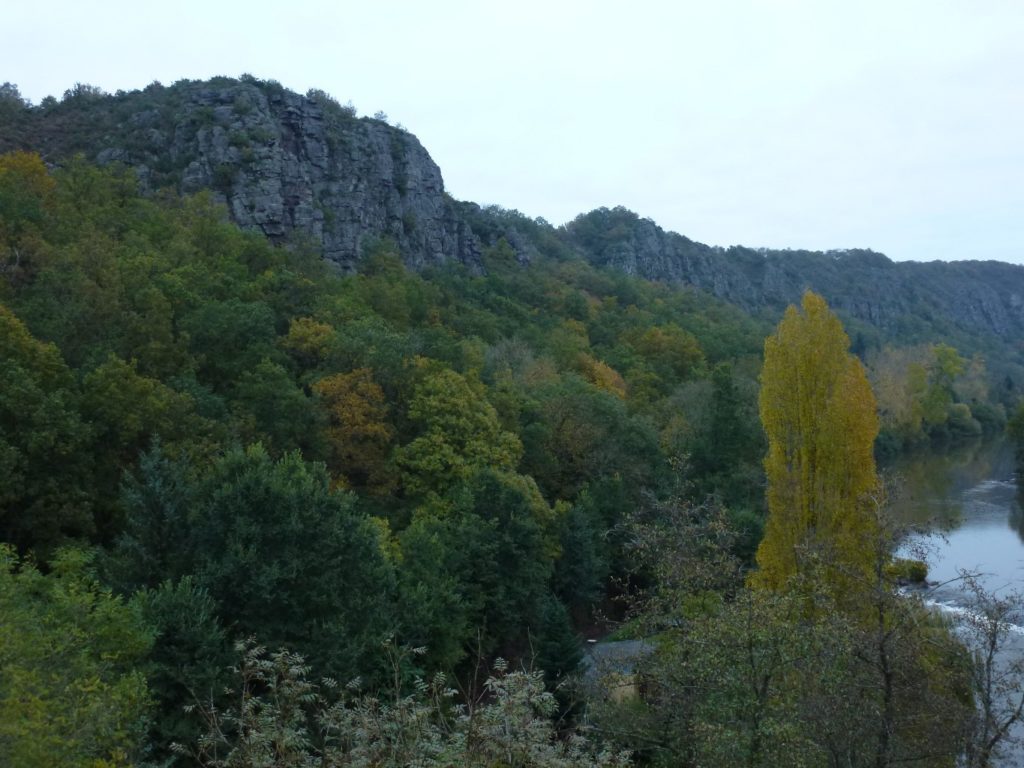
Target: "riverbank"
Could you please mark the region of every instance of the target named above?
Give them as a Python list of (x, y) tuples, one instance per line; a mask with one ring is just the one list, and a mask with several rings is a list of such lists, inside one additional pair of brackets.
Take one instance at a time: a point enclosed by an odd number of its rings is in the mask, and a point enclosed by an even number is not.
[[(906, 456), (886, 467), (889, 474), (898, 478), (902, 489), (891, 507), (898, 520), (922, 530), (908, 544), (908, 549), (924, 552), (929, 565), (928, 584), (912, 589), (927, 605), (948, 618), (955, 632), (970, 648), (981, 649), (977, 630), (985, 612), (963, 574), (968, 573), (985, 593), (1005, 600), (1024, 587), (1024, 530), (1013, 446), (1007, 441), (996, 440), (957, 446), (952, 450)], [(1012, 672), (1015, 665), (1024, 667), (1024, 616), (1019, 607), (1006, 615), (998, 653), (994, 660), (996, 673)], [(1024, 763), (1024, 723), (1011, 730), (1011, 743), (993, 766), (1006, 768)]]

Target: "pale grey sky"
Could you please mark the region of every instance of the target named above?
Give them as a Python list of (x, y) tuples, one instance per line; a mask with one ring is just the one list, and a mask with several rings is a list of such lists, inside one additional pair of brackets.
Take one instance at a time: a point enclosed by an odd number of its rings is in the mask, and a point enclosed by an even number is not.
[(624, 205), (670, 229), (710, 244), (816, 248), (870, 247), (902, 260), (989, 258), (1024, 263), (1024, 0), (713, 0), (662, 2), (412, 1), (174, 2), (50, 0), (7, 4), (0, 73), (34, 102), (83, 81), (111, 91), (182, 79), (251, 73), (301, 92), (318, 86), (367, 115), (382, 110), (417, 135), (440, 166), (450, 193), (458, 198), (503, 205), (558, 224), (598, 206)]

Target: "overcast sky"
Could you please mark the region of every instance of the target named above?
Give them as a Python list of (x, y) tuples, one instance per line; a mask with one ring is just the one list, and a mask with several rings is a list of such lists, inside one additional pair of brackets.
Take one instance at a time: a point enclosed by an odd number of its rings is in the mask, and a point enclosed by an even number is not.
[(317, 86), (368, 115), (381, 110), (416, 134), (442, 169), (448, 191), (457, 198), (502, 205), (559, 224), (595, 207), (623, 205), (667, 228), (709, 244), (826, 249), (869, 246), (896, 259), (995, 259), (1024, 263), (1024, 0), (842, 0), (712, 0), (664, 2), (461, 1), (379, 2), (237, 2), (180, 0), (171, 3), (52, 1), (8, 3), (0, 62), (0, 81), (13, 81), (33, 103), (83, 81), (111, 91), (182, 79), (250, 73), (302, 92)]

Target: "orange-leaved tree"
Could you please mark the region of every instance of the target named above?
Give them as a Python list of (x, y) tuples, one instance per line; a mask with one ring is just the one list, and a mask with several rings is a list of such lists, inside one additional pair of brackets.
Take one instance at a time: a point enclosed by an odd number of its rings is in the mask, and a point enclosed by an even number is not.
[(375, 493), (386, 493), (392, 489), (395, 481), (388, 466), (388, 458), (395, 429), (390, 422), (386, 397), (383, 391), (373, 378), (373, 370), (366, 368), (360, 368), (350, 372), (333, 374), (316, 382), (312, 388), (326, 406), (330, 422), (327, 433), (331, 456), (329, 466), (336, 479), (342, 475), (357, 486), (366, 488)]

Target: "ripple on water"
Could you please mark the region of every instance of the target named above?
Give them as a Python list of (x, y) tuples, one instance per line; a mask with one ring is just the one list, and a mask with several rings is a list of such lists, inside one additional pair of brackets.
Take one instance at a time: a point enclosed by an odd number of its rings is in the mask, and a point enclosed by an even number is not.
[[(967, 606), (935, 599), (924, 599), (923, 603), (927, 606), (950, 616), (956, 623), (965, 622), (975, 622), (980, 623), (984, 621), (983, 615)], [(1024, 626), (1014, 622), (1005, 622), (1005, 628), (1009, 633), (1024, 637)]]
[(981, 482), (964, 492), (965, 496), (995, 491), (1007, 491), (1014, 494), (1016, 490), (1016, 483), (1012, 480), (988, 479)]

